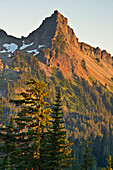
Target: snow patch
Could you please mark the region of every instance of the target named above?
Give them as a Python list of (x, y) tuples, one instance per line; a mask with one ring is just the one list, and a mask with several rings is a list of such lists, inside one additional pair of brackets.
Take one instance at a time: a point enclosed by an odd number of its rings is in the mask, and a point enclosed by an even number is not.
[(8, 57), (11, 57), (11, 54), (8, 54)]
[(45, 46), (45, 45), (39, 45), (38, 48), (46, 47)]
[(16, 43), (13, 43), (9, 44), (5, 44), (2, 46), (6, 48), (6, 50), (0, 51), (0, 53), (4, 53), (9, 52), (14, 53), (15, 50), (18, 49), (18, 45), (14, 44)]
[(35, 56), (40, 53), (39, 52), (39, 51), (36, 50), (38, 49), (33, 49), (35, 50), (29, 50), (26, 52), (31, 53), (35, 53), (33, 55)]
[(23, 44), (20, 48), (20, 50), (22, 50), (32, 45), (33, 45), (34, 42), (33, 42), (29, 44), (25, 44), (25, 41), (23, 41), (22, 40)]
[(2, 51), (0, 51), (0, 53), (6, 53), (8, 51), (4, 50)]
[(15, 53), (14, 52), (17, 48), (18, 50), (18, 45), (17, 45), (13, 43), (9, 44), (4, 44), (3, 47), (5, 47), (7, 50), (7, 52)]

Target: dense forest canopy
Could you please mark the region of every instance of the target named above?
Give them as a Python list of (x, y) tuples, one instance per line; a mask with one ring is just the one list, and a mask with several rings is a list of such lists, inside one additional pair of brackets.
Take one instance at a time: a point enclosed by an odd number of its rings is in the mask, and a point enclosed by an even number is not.
[(69, 141), (73, 143), (72, 148), (72, 153), (75, 158), (76, 156), (76, 163), (79, 166), (81, 159), (82, 152), (80, 144), (82, 140), (86, 140), (88, 135), (90, 136), (92, 152), (92, 155), (95, 161), (95, 166), (100, 167), (105, 167), (105, 157), (109, 157), (109, 153), (112, 156), (113, 145), (112, 144), (113, 139), (112, 135), (113, 119), (113, 95), (111, 91), (110, 91), (98, 81), (93, 80), (93, 85), (91, 86), (85, 79), (73, 74), (73, 79), (66, 79), (63, 74), (62, 71), (55, 67), (51, 68), (52, 72), (49, 78), (46, 71), (40, 67), (40, 63), (37, 57), (30, 55), (27, 56), (20, 52), (13, 56), (13, 62), (9, 66), (9, 70), (14, 70), (13, 75), (13, 80), (12, 78), (12, 74), (9, 74), (5, 80), (3, 72), (0, 77), (1, 82), (0, 87), (4, 93), (0, 96), (1, 104), (3, 107), (2, 126), (7, 126), (10, 121), (12, 114), (14, 118), (16, 118), (21, 107), (14, 107), (16, 106), (8, 101), (11, 99), (18, 99), (20, 93), (26, 89), (25, 81), (31, 77), (37, 80), (44, 81), (47, 85), (47, 91), (50, 97), (46, 100), (51, 104), (51, 109), (55, 100), (56, 92), (60, 86), (61, 91), (61, 95), (63, 111), (63, 119), (65, 120), (66, 136)]

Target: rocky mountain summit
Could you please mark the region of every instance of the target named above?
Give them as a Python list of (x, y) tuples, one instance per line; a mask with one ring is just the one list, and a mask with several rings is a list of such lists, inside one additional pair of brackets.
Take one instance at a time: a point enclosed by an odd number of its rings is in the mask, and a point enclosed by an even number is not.
[(9, 70), (9, 66), (13, 62), (13, 58), (17, 53), (21, 52), (27, 55), (34, 55), (40, 62), (40, 66), (45, 69), (46, 73), (52, 68), (57, 68), (62, 71), (64, 75), (67, 79), (69, 78), (73, 78), (74, 74), (84, 78), (92, 85), (92, 81), (96, 80), (100, 81), (104, 86), (106, 83), (108, 88), (113, 85), (111, 79), (113, 75), (113, 67), (112, 69), (113, 61), (111, 55), (104, 50), (101, 50), (99, 47), (95, 48), (83, 42), (79, 42), (79, 41), (74, 32), (73, 29), (68, 26), (68, 19), (61, 15), (56, 9), (52, 15), (44, 20), (38, 29), (37, 29), (31, 33), (26, 37), (17, 38), (12, 36), (7, 35), (7, 34), (4, 30), (0, 30), (0, 70), (4, 75), (8, 72), (12, 72), (12, 70)]
[[(65, 126), (67, 133), (66, 137), (73, 143), (72, 149), (76, 162), (80, 162), (80, 155), (82, 155), (81, 145), (81, 141), (86, 140), (89, 135), (92, 142), (91, 144), (93, 152), (92, 153), (96, 167), (104, 167), (106, 155), (110, 153), (113, 155), (113, 61), (111, 56), (108, 52), (97, 47), (95, 48), (83, 42), (79, 42), (79, 40), (76, 36), (72, 28), (68, 27), (68, 19), (66, 18), (57, 11), (55, 11), (52, 15), (44, 20), (40, 26), (26, 37), (17, 38), (9, 35), (3, 30), (0, 30), (0, 103), (3, 107), (3, 115), (1, 118), (0, 126), (7, 127), (11, 117), (17, 118), (18, 113), (22, 109), (10, 102), (10, 99), (22, 100), (21, 92), (25, 92), (28, 88), (25, 81), (32, 78), (38, 81), (42, 81), (47, 84), (45, 91), (49, 92), (49, 98), (47, 99), (50, 104), (51, 109), (56, 99), (56, 93), (60, 86), (61, 92), (61, 97), (63, 112), (63, 120), (65, 120)], [(79, 170), (80, 164), (76, 164)]]

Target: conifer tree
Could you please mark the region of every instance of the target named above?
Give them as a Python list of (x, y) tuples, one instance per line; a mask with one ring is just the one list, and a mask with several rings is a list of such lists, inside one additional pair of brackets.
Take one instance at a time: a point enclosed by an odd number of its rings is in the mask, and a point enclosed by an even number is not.
[(3, 115), (3, 107), (0, 103), (0, 124), (1, 122), (1, 118)]
[(88, 140), (88, 136), (85, 142), (84, 141), (82, 145), (83, 147), (83, 153), (82, 157), (81, 170), (87, 170), (91, 167), (92, 167), (93, 164), (91, 156), (91, 148), (89, 147), (90, 141)]
[(34, 79), (29, 79), (31, 80), (26, 82), (26, 83), (28, 86), (28, 90), (27, 88), (26, 92), (21, 93), (22, 98), (18, 100), (10, 100), (18, 106), (22, 105), (21, 106), (21, 111), (20, 111), (15, 119), (17, 126), (18, 133), (16, 134), (17, 142), (16, 140), (17, 145), (16, 152), (17, 168), (24, 169), (33, 169), (31, 168), (37, 169), (38, 167), (39, 151), (40, 144), (42, 133), (44, 133), (44, 130), (49, 123), (49, 114), (51, 113), (51, 109), (46, 107), (47, 106), (49, 106), (49, 103), (44, 101), (47, 96), (48, 98), (48, 93), (44, 91), (46, 86), (44, 82), (40, 81), (42, 82), (35, 81)]
[(112, 170), (112, 164), (111, 160), (111, 156), (110, 154), (108, 159), (107, 157), (108, 167), (107, 165), (107, 170)]
[(11, 160), (9, 156), (8, 156), (6, 168), (5, 170), (11, 170)]
[(63, 117), (60, 93), (60, 90), (58, 90), (58, 92), (56, 96), (56, 102), (54, 105), (53, 111), (51, 114), (52, 119), (51, 121), (52, 125), (49, 128), (47, 133), (46, 134), (44, 141), (45, 141), (45, 145), (43, 144), (42, 146), (43, 150), (40, 161), (41, 165), (39, 169), (42, 170), (53, 170), (53, 169), (57, 170), (61, 170), (62, 168), (70, 166), (70, 162), (72, 161), (71, 154), (70, 146), (71, 146), (66, 138), (66, 132), (64, 128), (64, 124)]
[(108, 159), (107, 157), (107, 164), (108, 164), (106, 168), (103, 168), (103, 170), (112, 170), (112, 164), (111, 160), (111, 156), (110, 154)]
[(4, 127), (0, 128), (0, 138), (2, 142), (1, 147), (0, 145), (0, 150), (2, 154), (2, 159), (1, 166), (0, 164), (1, 169), (5, 169), (8, 164), (9, 160), (11, 164), (11, 166), (12, 170), (15, 165), (14, 159), (15, 157), (13, 153), (15, 152), (15, 142), (16, 138), (15, 140), (14, 130), (13, 115), (10, 120), (9, 125), (6, 127)]

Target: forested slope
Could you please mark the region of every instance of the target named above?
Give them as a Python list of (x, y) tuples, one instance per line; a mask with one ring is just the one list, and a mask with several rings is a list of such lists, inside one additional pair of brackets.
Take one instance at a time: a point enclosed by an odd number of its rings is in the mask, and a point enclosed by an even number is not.
[[(49, 94), (48, 102), (51, 103), (51, 109), (55, 100), (56, 92), (60, 86), (61, 92), (61, 96), (65, 123), (65, 127), (67, 131), (67, 138), (73, 143), (72, 150), (73, 156), (77, 158), (76, 161), (78, 167), (81, 160), (81, 141), (86, 139), (88, 135), (91, 141), (92, 155), (95, 161), (95, 166), (101, 167), (105, 166), (105, 159), (110, 153), (113, 157), (113, 113), (113, 71), (112, 67), (113, 63), (111, 55), (105, 51), (101, 51), (100, 48), (94, 48), (84, 43), (79, 43), (77, 38), (74, 34), (73, 30), (67, 25), (67, 19), (62, 16), (57, 10), (51, 17), (46, 19), (38, 29), (25, 38), (27, 45), (23, 41), (23, 46), (21, 46), (21, 39), (10, 39), (7, 40), (9, 44), (13, 40), (20, 47), (14, 51), (16, 52), (10, 54), (10, 58), (6, 56), (8, 52), (0, 54), (0, 101), (4, 108), (4, 112), (1, 125), (6, 127), (12, 114), (15, 119), (20, 108), (9, 102), (10, 99), (16, 99), (20, 98), (20, 93), (26, 90), (25, 81), (31, 78), (41, 81), (42, 79), (47, 85), (47, 91)], [(1, 33), (1, 44), (6, 43), (6, 39)], [(52, 24), (54, 24), (54, 31), (50, 29)], [(39, 54), (35, 49), (38, 45)], [(48, 31), (52, 31), (50, 35)]]

